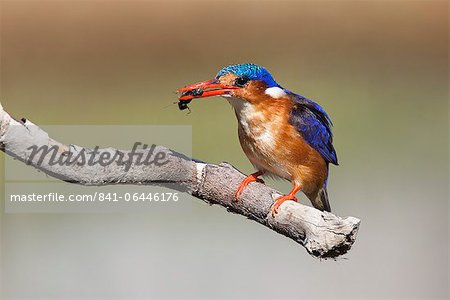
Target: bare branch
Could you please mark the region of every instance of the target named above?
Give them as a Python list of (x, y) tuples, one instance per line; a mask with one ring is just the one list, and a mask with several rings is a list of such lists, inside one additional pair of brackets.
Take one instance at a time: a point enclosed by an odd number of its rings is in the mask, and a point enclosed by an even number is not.
[[(188, 191), (195, 197), (212, 204), (218, 204), (225, 207), (230, 211), (250, 218), (294, 240), (304, 246), (312, 256), (320, 258), (335, 258), (349, 251), (356, 238), (360, 220), (353, 217), (341, 218), (330, 213), (320, 211), (312, 207), (289, 201), (282, 204), (277, 215), (273, 218), (270, 210), (274, 200), (280, 193), (275, 190), (260, 183), (252, 183), (245, 190), (238, 201), (234, 201), (234, 193), (245, 176), (226, 162), (219, 165), (209, 164), (197, 161), (162, 146), (157, 146), (157, 151), (165, 153), (168, 159), (166, 164), (162, 166), (148, 165), (132, 165), (128, 171), (114, 163), (105, 167), (97, 165), (69, 166), (63, 166), (56, 164), (49, 164), (49, 157), (38, 163), (36, 158), (30, 159), (30, 146), (55, 146), (61, 155), (67, 151), (74, 153), (93, 150), (74, 145), (66, 145), (52, 139), (40, 128), (27, 120), (17, 121), (4, 111), (0, 103), (0, 148), (9, 155), (21, 161), (41, 170), (47, 174), (65, 181), (85, 185), (134, 184), (160, 185), (162, 183), (170, 183), (172, 188), (183, 191)], [(109, 148), (99, 150), (113, 153), (117, 149)]]

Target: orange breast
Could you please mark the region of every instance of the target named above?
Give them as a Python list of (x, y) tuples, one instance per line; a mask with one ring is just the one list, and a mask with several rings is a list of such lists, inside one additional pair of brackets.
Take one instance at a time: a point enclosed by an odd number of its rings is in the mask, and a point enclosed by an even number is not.
[(249, 159), (256, 168), (276, 175), (291, 181), (300, 183), (305, 194), (314, 194), (322, 187), (326, 179), (328, 171), (326, 163), (322, 156), (305, 141), (296, 129), (289, 122), (289, 115), (293, 105), (289, 98), (284, 98), (274, 99), (269, 97), (263, 101), (256, 101), (252, 103), (237, 99), (231, 99), (230, 102), (234, 107), (239, 124), (238, 127), (239, 138), (242, 148)]

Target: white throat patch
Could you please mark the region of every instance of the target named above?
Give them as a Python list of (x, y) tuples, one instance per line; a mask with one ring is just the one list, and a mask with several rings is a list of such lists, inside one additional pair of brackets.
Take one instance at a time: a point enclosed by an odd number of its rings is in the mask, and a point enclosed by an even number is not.
[(265, 94), (266, 94), (274, 98), (278, 98), (286, 96), (286, 92), (282, 89), (279, 87), (270, 87), (265, 90)]

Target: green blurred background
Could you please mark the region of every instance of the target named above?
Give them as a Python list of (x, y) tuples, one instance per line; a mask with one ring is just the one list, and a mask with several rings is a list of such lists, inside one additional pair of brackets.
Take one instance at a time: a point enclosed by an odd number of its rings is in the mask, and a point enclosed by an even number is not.
[[(0, 98), (5, 109), (16, 117), (26, 117), (38, 124), (193, 124), (193, 156), (212, 163), (228, 161), (247, 174), (253, 170), (239, 146), (236, 121), (230, 105), (219, 97), (192, 102), (192, 114), (178, 111), (174, 91), (185, 84), (212, 78), (221, 67), (234, 63), (253, 62), (267, 67), (280, 84), (293, 91), (316, 100), (328, 111), (334, 122), (335, 145), (341, 166), (331, 168), (329, 193), (333, 210), (338, 215), (359, 217), (362, 222), (357, 242), (346, 258), (333, 261), (314, 261), (299, 245), (255, 223), (194, 199), (190, 213), (159, 214), (148, 212), (140, 214), (1, 214), (2, 299), (168, 299), (179, 298), (250, 299), (446, 299), (449, 294), (448, 165), (448, 28), (449, 4), (445, 1), (305, 1), (299, 2), (213, 1), (209, 2), (91, 1), (1, 1), (0, 5), (1, 29), (1, 79)], [(285, 182), (267, 180), (268, 184), (287, 192), (291, 186)]]

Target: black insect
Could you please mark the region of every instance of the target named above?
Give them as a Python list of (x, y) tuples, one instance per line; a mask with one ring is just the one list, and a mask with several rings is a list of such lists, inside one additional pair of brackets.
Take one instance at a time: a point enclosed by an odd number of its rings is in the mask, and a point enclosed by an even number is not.
[(201, 88), (196, 88), (198, 89), (194, 89), (190, 91), (184, 92), (188, 94), (186, 95), (191, 95), (195, 97), (201, 96), (203, 94), (204, 90)]
[[(190, 90), (182, 93), (181, 97), (187, 96), (191, 96), (196, 97), (200, 96), (203, 94), (204, 90), (200, 88), (198, 88), (196, 89)], [(178, 103), (179, 110), (182, 110), (189, 109), (188, 104), (192, 101), (190, 100), (180, 100)]]
[(192, 101), (190, 100), (181, 100), (183, 101), (179, 101), (178, 104), (179, 110), (182, 110), (189, 109), (188, 104)]

